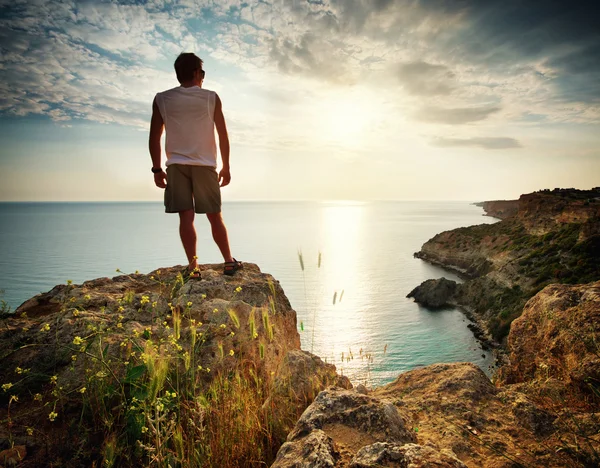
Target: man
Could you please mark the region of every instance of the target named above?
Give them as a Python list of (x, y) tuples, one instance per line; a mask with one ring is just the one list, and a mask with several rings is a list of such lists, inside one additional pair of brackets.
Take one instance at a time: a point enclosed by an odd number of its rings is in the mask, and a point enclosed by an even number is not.
[[(203, 61), (193, 53), (181, 53), (173, 63), (180, 86), (157, 94), (153, 103), (149, 142), (149, 149), (153, 165), (152, 169), (156, 186), (165, 190), (164, 196), (165, 212), (170, 213), (179, 213), (180, 223), (179, 232), (188, 261), (188, 272), (191, 278), (200, 278), (197, 262), (196, 249), (197, 238), (194, 223), (195, 213), (205, 213), (210, 223), (213, 238), (224, 259), (224, 274), (232, 275), (242, 267), (242, 263), (234, 259), (231, 254), (226, 226), (221, 215), (221, 199), (220, 188), (230, 184), (229, 141), (221, 101), (216, 93), (202, 88), (205, 72), (202, 68)], [(163, 128), (166, 128), (166, 174), (161, 167), (161, 139)], [(217, 151), (214, 130), (216, 126), (223, 169), (217, 174)]]

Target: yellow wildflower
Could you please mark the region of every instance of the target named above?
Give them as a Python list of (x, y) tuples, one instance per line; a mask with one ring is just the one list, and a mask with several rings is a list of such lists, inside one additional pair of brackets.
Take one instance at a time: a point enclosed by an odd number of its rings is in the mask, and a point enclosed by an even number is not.
[(78, 317), (79, 316), (79, 312), (76, 308), (72, 313), (74, 317)]
[(236, 287), (235, 292), (238, 293), (242, 291), (242, 287), (241, 286), (237, 286), (239, 287)]
[(5, 392), (9, 390), (13, 385), (12, 383), (5, 383), (7, 384), (3, 384), (2, 387), (3, 391), (5, 391)]
[(79, 390), (80, 391), (78, 392), (82, 394), (86, 392), (86, 387), (83, 387)]
[(148, 428), (145, 426), (141, 428), (141, 432), (144, 433), (148, 432)]
[(77, 345), (81, 345), (83, 343), (83, 339), (81, 337), (77, 336), (73, 339), (73, 344)]
[(29, 436), (32, 436), (34, 431), (33, 428), (29, 427), (27, 427), (26, 431)]
[(49, 420), (53, 422), (56, 418), (59, 415), (54, 411), (52, 411), (49, 415)]
[(50, 379), (50, 382), (55, 385), (56, 385), (58, 377), (57, 375), (53, 375)]
[(235, 354), (233, 349), (232, 348), (229, 352), (230, 357), (231, 356), (235, 356), (233, 355)]
[(43, 325), (40, 330), (42, 332), (46, 332), (50, 330), (50, 325), (47, 323)]

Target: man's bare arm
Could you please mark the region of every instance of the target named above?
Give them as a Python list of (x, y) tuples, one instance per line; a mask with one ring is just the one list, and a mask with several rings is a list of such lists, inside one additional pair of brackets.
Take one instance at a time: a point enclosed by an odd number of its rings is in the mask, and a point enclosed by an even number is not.
[[(149, 150), (152, 161), (152, 167), (155, 168), (161, 167), (161, 138), (164, 127), (164, 122), (155, 99), (152, 106), (152, 115), (150, 127), (149, 142)], [(154, 174), (155, 185), (160, 188), (166, 188), (166, 175), (164, 171)]]
[(222, 104), (218, 95), (216, 95), (215, 111), (214, 116), (214, 120), (219, 139), (219, 145), (223, 166), (219, 174), (219, 180), (221, 187), (223, 187), (229, 184), (231, 179), (229, 158), (230, 156), (230, 148), (228, 135), (224, 116), (222, 110)]

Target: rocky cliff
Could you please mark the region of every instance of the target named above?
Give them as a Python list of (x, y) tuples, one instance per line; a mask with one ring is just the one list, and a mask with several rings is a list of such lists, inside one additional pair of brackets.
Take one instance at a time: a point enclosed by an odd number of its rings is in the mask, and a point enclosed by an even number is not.
[(385, 387), (369, 390), (359, 387), (353, 390), (329, 389), (319, 394), (314, 403), (305, 411), (279, 452), (273, 468), (302, 467), (473, 467), (507, 468), (512, 467), (590, 467), (600, 465), (600, 281), (586, 285), (553, 285), (546, 288), (528, 302), (524, 313), (514, 324), (508, 339), (509, 361), (500, 372), (500, 379), (493, 384), (478, 367), (468, 363), (438, 364), (406, 372)]
[(475, 203), (476, 206), (482, 207), (486, 215), (500, 219), (504, 219), (508, 218), (517, 214), (519, 207), (519, 200), (498, 200), (494, 201), (487, 201)]
[(537, 192), (521, 196), (518, 202), (518, 212), (496, 223), (456, 229), (438, 234), (424, 244), (416, 257), (458, 272), (468, 280), (458, 286), (452, 297), (448, 298), (448, 303), (461, 306), (475, 319), (479, 321), (495, 340), (500, 342), (506, 338), (512, 321), (519, 316), (526, 301), (548, 284), (555, 283), (573, 284), (584, 283), (600, 279), (600, 187), (586, 191), (563, 189)]
[[(183, 278), (181, 267), (165, 268), (146, 275), (134, 274), (59, 286), (22, 304), (13, 315), (0, 320), (0, 467), (8, 456), (25, 457), (21, 466), (41, 467), (46, 466), (248, 466), (259, 457), (263, 464), (272, 460), (277, 449), (303, 410), (324, 387), (333, 384), (349, 388), (349, 381), (335, 373), (335, 367), (300, 349), (296, 315), (278, 282), (251, 263), (233, 277), (222, 276), (222, 265), (202, 265), (202, 280)], [(1, 452), (14, 446), (22, 452)]]
[(276, 280), (251, 264), (231, 278), (221, 276), (220, 265), (202, 265), (202, 280), (185, 280), (178, 267), (148, 273), (97, 279), (80, 285), (61, 285), (24, 303), (15, 314), (0, 321), (0, 465), (31, 467), (62, 466), (268, 466), (273, 459), (275, 468), (294, 467), (500, 467), (529, 466), (560, 467), (597, 466), (600, 462), (600, 282), (577, 286), (551, 285), (531, 299), (508, 337), (508, 361), (494, 384), (473, 363), (438, 364), (403, 373), (393, 382), (376, 390), (352, 385), (316, 356), (300, 350), (295, 313)]

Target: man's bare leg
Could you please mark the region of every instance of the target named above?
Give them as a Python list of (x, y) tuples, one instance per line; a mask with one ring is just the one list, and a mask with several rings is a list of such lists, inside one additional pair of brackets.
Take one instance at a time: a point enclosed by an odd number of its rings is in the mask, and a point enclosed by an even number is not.
[(213, 238), (220, 250), (225, 262), (233, 262), (233, 258), (231, 255), (229, 243), (227, 230), (220, 212), (218, 213), (207, 213), (206, 215), (211, 225), (211, 229)]
[(179, 232), (181, 239), (188, 261), (190, 271), (197, 267), (196, 247), (197, 241), (197, 237), (194, 222), (195, 213), (193, 209), (192, 209), (179, 212), (180, 220)]

